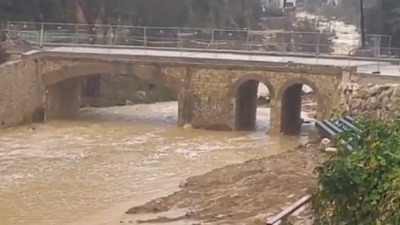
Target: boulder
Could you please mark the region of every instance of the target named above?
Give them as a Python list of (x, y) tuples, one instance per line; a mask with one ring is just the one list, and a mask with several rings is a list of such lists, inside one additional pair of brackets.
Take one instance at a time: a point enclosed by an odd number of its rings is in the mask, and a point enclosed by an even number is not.
[(327, 138), (323, 138), (320, 143), (318, 147), (318, 150), (323, 151), (324, 151), (330, 146), (331, 142), (331, 140)]

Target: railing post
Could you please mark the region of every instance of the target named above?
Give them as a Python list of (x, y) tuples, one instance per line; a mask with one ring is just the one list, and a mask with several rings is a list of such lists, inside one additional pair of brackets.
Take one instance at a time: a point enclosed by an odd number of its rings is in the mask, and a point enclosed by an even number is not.
[(320, 53), (320, 47), (321, 39), (320, 41), (321, 36), (321, 32), (319, 31), (318, 30), (317, 37), (317, 43), (316, 54), (319, 55)]
[(282, 52), (286, 53), (287, 51), (288, 46), (286, 42), (285, 41), (285, 33), (283, 32), (281, 33), (282, 37), (281, 35), (281, 41), (280, 39), (281, 43), (281, 46)]
[(250, 46), (250, 30), (247, 30), (247, 36), (246, 45), (246, 49), (249, 50)]
[(144, 40), (143, 45), (146, 46), (147, 46), (147, 27), (144, 27), (143, 30), (143, 42)]
[(7, 30), (9, 33), (10, 27), (10, 21), (7, 21)]
[(182, 47), (183, 49), (183, 42), (181, 36), (181, 31), (178, 27), (177, 32), (177, 41), (178, 39), (177, 47), (181, 49)]
[(211, 49), (214, 49), (214, 45), (215, 35), (215, 31), (216, 30), (212, 29), (211, 39), (211, 43), (210, 43), (211, 45)]
[(40, 37), (39, 46), (41, 49), (43, 46), (44, 32), (44, 23), (41, 23)]
[(109, 41), (108, 39), (109, 45), (113, 45), (113, 35), (114, 37), (113, 33), (113, 29), (112, 25), (110, 25), (109, 30)]
[(76, 24), (75, 27), (75, 32), (73, 34), (73, 39), (72, 37), (73, 44), (72, 42), (73, 46), (78, 43), (77, 36), (78, 38), (79, 24)]

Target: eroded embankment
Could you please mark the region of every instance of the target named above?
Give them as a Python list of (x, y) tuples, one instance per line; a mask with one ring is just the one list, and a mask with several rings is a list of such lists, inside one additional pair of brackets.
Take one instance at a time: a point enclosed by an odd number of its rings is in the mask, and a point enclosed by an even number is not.
[[(159, 223), (183, 220), (193, 220), (215, 224), (265, 224), (265, 217), (277, 213), (290, 204), (294, 203), (317, 184), (313, 172), (314, 168), (330, 156), (316, 150), (315, 146), (308, 145), (299, 147), (284, 153), (270, 157), (248, 161), (242, 164), (227, 166), (202, 175), (189, 178), (181, 186), (181, 190), (169, 196), (153, 200), (144, 205), (131, 208), (127, 213), (132, 215), (140, 223)], [(158, 213), (184, 208), (186, 212), (175, 218), (161, 217)], [(149, 214), (154, 214), (154, 219), (138, 220), (141, 214)]]

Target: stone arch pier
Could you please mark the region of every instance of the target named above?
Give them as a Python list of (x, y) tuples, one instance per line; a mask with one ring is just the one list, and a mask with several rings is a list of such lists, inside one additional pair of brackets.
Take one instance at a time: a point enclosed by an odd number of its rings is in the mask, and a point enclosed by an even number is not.
[(306, 85), (311, 88), (315, 97), (316, 97), (317, 111), (316, 119), (322, 119), (324, 112), (324, 97), (322, 96), (318, 86), (315, 82), (309, 79), (302, 77), (298, 77), (287, 80), (280, 88), (276, 98), (281, 102), (281, 107), (277, 108), (278, 112), (280, 115), (280, 132), (286, 135), (296, 135), (300, 133), (301, 126), (302, 122), (301, 117), (302, 103), (302, 99), (303, 85)]

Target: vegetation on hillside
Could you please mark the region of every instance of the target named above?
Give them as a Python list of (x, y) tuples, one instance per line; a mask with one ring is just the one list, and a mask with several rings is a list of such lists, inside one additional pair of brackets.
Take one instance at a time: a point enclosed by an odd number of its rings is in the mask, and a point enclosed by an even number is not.
[(103, 0), (0, 0), (0, 21), (14, 20), (39, 22), (44, 21), (81, 23), (92, 24), (98, 23), (107, 24), (117, 24), (151, 26), (172, 26), (176, 27), (181, 26), (227, 28), (249, 28), (257, 26), (259, 21), (261, 10), (261, 1), (257, 0), (203, 0), (201, 1), (195, 0)]
[(357, 122), (358, 130), (354, 130), (346, 132), (340, 135), (337, 140), (342, 139), (354, 146), (354, 150), (349, 151), (346, 145), (337, 142), (338, 150), (338, 154), (317, 168), (319, 186), (315, 203), (315, 211), (316, 217), (315, 224), (320, 225), (338, 225), (342, 224), (351, 225), (391, 225), (400, 224), (400, 173), (400, 120), (396, 120), (388, 123), (380, 120), (370, 119), (363, 119)]

